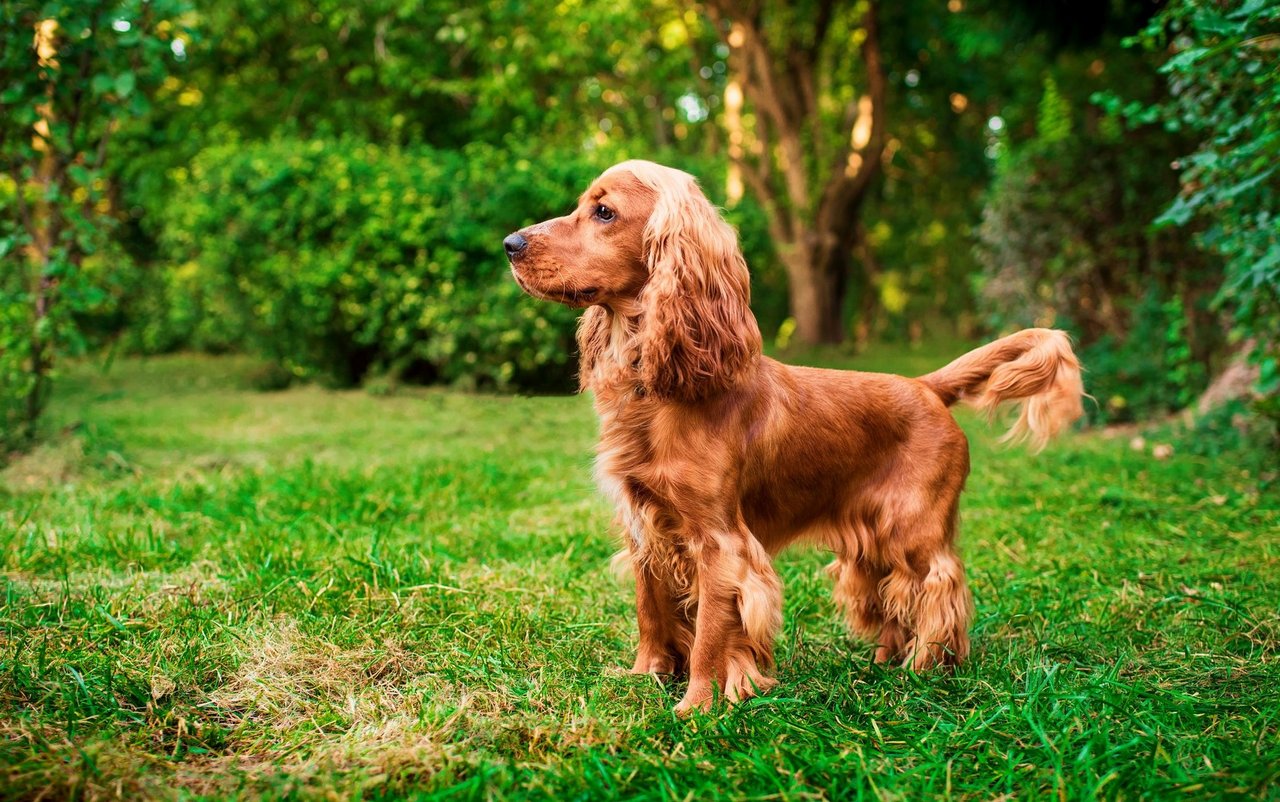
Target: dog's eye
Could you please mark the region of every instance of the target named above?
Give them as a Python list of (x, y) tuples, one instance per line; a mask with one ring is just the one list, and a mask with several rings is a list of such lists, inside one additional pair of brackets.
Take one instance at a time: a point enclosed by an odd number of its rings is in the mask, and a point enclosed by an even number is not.
[(595, 218), (604, 222), (611, 222), (615, 217), (615, 212), (606, 206), (598, 204), (595, 209), (594, 214)]

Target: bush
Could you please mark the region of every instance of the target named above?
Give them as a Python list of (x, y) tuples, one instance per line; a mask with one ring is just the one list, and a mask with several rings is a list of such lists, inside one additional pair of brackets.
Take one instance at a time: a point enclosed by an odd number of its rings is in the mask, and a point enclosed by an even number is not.
[(1206, 385), (1208, 376), (1205, 366), (1194, 359), (1186, 340), (1187, 318), (1178, 299), (1163, 301), (1152, 291), (1134, 310), (1130, 329), (1123, 338), (1107, 335), (1080, 348), (1079, 354), (1086, 371), (1085, 378), (1087, 390), (1097, 402), (1089, 411), (1094, 420), (1109, 422), (1126, 422), (1187, 407)]
[(28, 335), (30, 328), (30, 307), (27, 297), (14, 283), (17, 271), (5, 271), (0, 277), (0, 465), (4, 462), (5, 454), (25, 446), (31, 437), (31, 420), (26, 407), (37, 377), (30, 368), (31, 358)]
[(108, 315), (109, 290), (99, 280), (112, 272), (119, 255), (109, 235), (115, 227), (109, 168), (116, 160), (112, 134), (127, 121), (147, 116), (154, 93), (167, 82), (172, 64), (172, 44), (187, 35), (182, 17), (191, 16), (181, 0), (113, 0), (54, 3), (21, 0), (5, 3), (0, 33), (0, 199), (0, 413), (0, 452), (31, 444), (59, 361), (64, 356), (83, 352), (89, 339), (79, 326), (82, 318)]
[(1049, 80), (1041, 106), (1037, 136), (1003, 156), (987, 198), (979, 233), (978, 255), (984, 269), (977, 282), (989, 322), (996, 329), (1050, 325), (1066, 328), (1077, 338), (1087, 372), (1086, 387), (1100, 402), (1089, 414), (1101, 421), (1127, 420), (1183, 407), (1205, 387), (1212, 363), (1221, 352), (1223, 326), (1210, 306), (1221, 272), (1193, 246), (1189, 231), (1153, 231), (1150, 224), (1166, 198), (1176, 191), (1176, 178), (1162, 166), (1173, 160), (1184, 143), (1155, 127), (1125, 133), (1110, 119), (1079, 131), (1068, 103)]
[(1161, 68), (1168, 81), (1171, 99), (1151, 107), (1135, 101), (1122, 107), (1116, 97), (1100, 98), (1133, 119), (1161, 118), (1168, 127), (1189, 129), (1200, 139), (1193, 152), (1174, 162), (1181, 171), (1181, 191), (1158, 220), (1159, 224), (1186, 226), (1193, 223), (1203, 230), (1196, 237), (1202, 248), (1222, 258), (1226, 271), (1217, 302), (1232, 314), (1236, 337), (1253, 343), (1249, 356), (1259, 365), (1259, 410), (1280, 422), (1280, 217), (1280, 81), (1276, 80), (1275, 50), (1280, 4), (1255, 0), (1227, 0), (1208, 4), (1191, 0), (1171, 1), (1135, 40), (1148, 50), (1170, 55)]
[[(0, 464), (4, 463), (5, 453), (23, 445), (29, 434), (26, 407), (35, 377), (30, 369), (29, 326), (29, 303), (23, 281), (25, 270), (0, 269)], [(22, 246), (14, 201), (14, 184), (7, 176), (0, 176), (0, 264), (21, 258), (14, 252)]]
[[(506, 389), (553, 390), (570, 388), (577, 361), (573, 337), (576, 311), (526, 297), (511, 279), (500, 240), (514, 229), (570, 211), (578, 194), (614, 158), (575, 152), (530, 155), (475, 144), (460, 151), (387, 149), (352, 141), (280, 139), (272, 142), (209, 148), (173, 177), (178, 190), (161, 212), (162, 249), (174, 265), (160, 271), (160, 281), (135, 283), (148, 289), (121, 302), (132, 322), (126, 336), (129, 349), (152, 352), (188, 347), (209, 351), (247, 350), (272, 360), (294, 377), (351, 386), (374, 374), (393, 384), (400, 378)], [(758, 288), (777, 278), (763, 214), (749, 198), (725, 213), (738, 226)], [(722, 167), (665, 157), (698, 176), (714, 201), (723, 185)], [(786, 295), (756, 293), (766, 318), (781, 320)], [(280, 386), (281, 377), (272, 373), (271, 387)]]
[(164, 218), (163, 244), (179, 264), (168, 276), (169, 331), (152, 334), (153, 341), (189, 339), (196, 346), (243, 347), (282, 363), (295, 375), (349, 386), (370, 371), (498, 388), (567, 387), (572, 372), (574, 311), (525, 297), (510, 278), (500, 243), (505, 234), (523, 225), (568, 211), (580, 189), (598, 172), (598, 164), (548, 154), (537, 160), (514, 158), (492, 148), (474, 147), (461, 153), (427, 150), (401, 151), (350, 141), (284, 140), (207, 149), (175, 176), (179, 189)]

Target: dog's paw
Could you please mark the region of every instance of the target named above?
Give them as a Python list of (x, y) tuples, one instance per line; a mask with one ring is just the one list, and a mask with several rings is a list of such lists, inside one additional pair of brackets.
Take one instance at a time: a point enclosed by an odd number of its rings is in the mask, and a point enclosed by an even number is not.
[(690, 688), (674, 709), (675, 714), (681, 717), (687, 717), (695, 712), (708, 713), (712, 710), (716, 697), (712, 689), (696, 689)]
[(728, 700), (734, 703), (767, 693), (778, 684), (778, 679), (758, 674), (754, 676), (743, 677), (736, 686), (731, 686), (727, 693)]
[(715, 686), (691, 685), (684, 696), (674, 709), (678, 716), (686, 716), (695, 711), (706, 713), (711, 711), (719, 699), (729, 706), (764, 693), (777, 685), (777, 680), (757, 673), (752, 676), (738, 676), (723, 693)]
[(629, 673), (639, 675), (647, 674), (654, 675), (671, 675), (676, 673), (676, 663), (673, 657), (665, 655), (639, 655)]

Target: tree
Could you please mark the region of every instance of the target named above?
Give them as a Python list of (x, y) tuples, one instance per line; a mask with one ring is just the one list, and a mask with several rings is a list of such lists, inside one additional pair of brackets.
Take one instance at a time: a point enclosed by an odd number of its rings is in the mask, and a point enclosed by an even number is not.
[[(725, 91), (726, 120), (730, 129), (729, 156), (742, 179), (765, 207), (778, 256), (787, 272), (797, 339), (803, 343), (840, 342), (845, 336), (842, 312), (857, 249), (868, 247), (859, 218), (881, 166), (886, 137), (885, 114), (886, 84), (881, 52), (877, 0), (862, 0), (850, 15), (836, 0), (734, 3), (727, 0), (708, 0), (705, 8), (730, 49), (730, 82)], [(866, 88), (860, 92), (851, 79), (859, 71)], [(861, 65), (850, 63), (854, 52)]]
[(106, 235), (112, 221), (104, 171), (114, 134), (121, 119), (147, 113), (150, 93), (162, 83), (174, 54), (170, 41), (182, 29), (175, 21), (184, 8), (177, 0), (83, 0), (58, 3), (17, 0), (0, 4), (0, 171), (5, 179), (0, 188), (0, 218), (12, 220), (0, 228), (0, 257), (19, 268), (0, 274), (0, 373), (6, 381), (0, 391), (0, 443), (9, 448), (29, 442), (47, 398), (55, 354), (79, 341), (72, 314), (94, 305), (102, 296), (86, 269), (89, 260), (103, 257), (110, 245)]

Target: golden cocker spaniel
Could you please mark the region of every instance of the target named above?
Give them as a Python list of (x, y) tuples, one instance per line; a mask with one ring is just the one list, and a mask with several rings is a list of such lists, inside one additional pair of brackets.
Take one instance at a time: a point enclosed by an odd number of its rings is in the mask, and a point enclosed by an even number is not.
[(691, 175), (650, 162), (628, 161), (606, 170), (581, 197), (573, 213), (514, 232), (504, 242), (516, 282), (532, 296), (587, 309), (580, 322), (581, 386), (592, 391), (601, 426), (595, 479), (617, 508), (635, 581), (639, 637), (634, 673), (689, 673), (689, 684), (676, 712), (709, 708), (717, 692), (734, 701), (770, 687), (773, 643), (781, 623), (781, 586), (770, 557), (791, 542), (805, 538), (833, 551), (834, 594), (853, 632), (876, 643), (875, 661), (901, 661), (918, 669), (965, 660), (972, 602), (955, 542), (958, 500), (969, 469), (968, 441), (947, 408), (962, 398), (987, 411), (1008, 400), (1022, 402), (1011, 436), (1028, 436), (1038, 447), (1082, 414), (1080, 367), (1064, 332), (1027, 329), (967, 353), (940, 370), (918, 378), (787, 366), (761, 354), (761, 336), (749, 305), (749, 278), (734, 232), (707, 200)]

